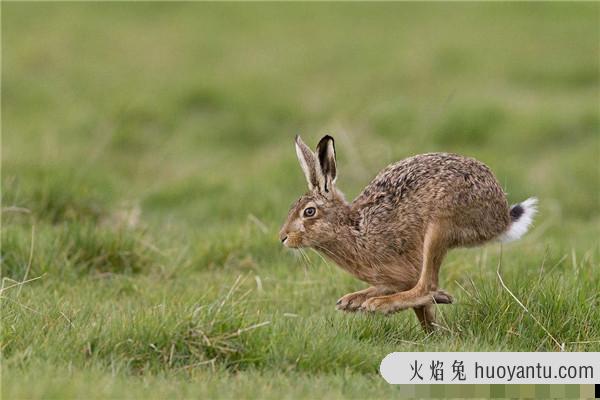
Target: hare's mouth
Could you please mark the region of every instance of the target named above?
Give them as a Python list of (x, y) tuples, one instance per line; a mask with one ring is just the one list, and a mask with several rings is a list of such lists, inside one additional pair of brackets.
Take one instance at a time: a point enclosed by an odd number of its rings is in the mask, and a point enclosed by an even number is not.
[(302, 243), (300, 238), (290, 235), (286, 236), (282, 239), (282, 244), (287, 247), (290, 248), (296, 248), (301, 247)]

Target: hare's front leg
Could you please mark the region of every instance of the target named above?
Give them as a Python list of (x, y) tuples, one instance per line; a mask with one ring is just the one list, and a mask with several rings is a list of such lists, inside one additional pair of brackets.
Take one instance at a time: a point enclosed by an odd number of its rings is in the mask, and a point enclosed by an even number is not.
[(346, 311), (355, 311), (368, 299), (375, 296), (379, 296), (390, 292), (382, 288), (376, 287), (373, 286), (363, 290), (347, 294), (339, 299), (336, 304), (336, 309)]
[(431, 305), (419, 307), (413, 309), (424, 331), (428, 333), (432, 332), (435, 328), (436, 324), (436, 313), (435, 306)]
[(396, 293), (391, 295), (372, 297), (366, 300), (361, 304), (360, 309), (366, 311), (376, 311), (386, 313), (390, 313), (410, 308), (422, 307), (436, 303), (445, 304), (452, 303), (452, 298), (449, 294), (442, 290), (437, 290), (439, 269), (444, 256), (448, 248), (445, 238), (447, 233), (440, 224), (430, 224), (426, 232), (423, 249), (423, 266), (419, 280), (415, 287), (407, 291)]

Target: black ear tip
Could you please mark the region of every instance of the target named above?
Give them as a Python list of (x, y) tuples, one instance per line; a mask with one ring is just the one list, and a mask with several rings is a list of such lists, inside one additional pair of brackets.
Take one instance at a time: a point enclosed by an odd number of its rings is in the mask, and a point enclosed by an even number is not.
[(333, 143), (335, 143), (333, 137), (329, 135), (324, 135), (319, 142), (318, 147), (326, 145), (330, 140)]

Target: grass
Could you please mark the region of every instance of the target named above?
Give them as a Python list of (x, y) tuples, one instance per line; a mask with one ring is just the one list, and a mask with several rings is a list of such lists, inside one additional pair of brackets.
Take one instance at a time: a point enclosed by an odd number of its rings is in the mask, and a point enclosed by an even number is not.
[[(6, 398), (209, 397), (324, 398), (389, 397), (400, 393), (377, 376), (380, 360), (391, 351), (600, 351), (599, 141), (598, 4), (381, 4), (214, 4), (2, 3), (2, 393)], [(493, 168), (514, 203), (536, 194), (542, 206), (533, 230), (519, 243), (451, 252), (442, 270), (443, 287), (455, 295), (456, 305), (440, 307), (442, 329), (427, 337), (410, 311), (388, 316), (336, 313), (334, 303), (342, 295), (365, 286), (310, 251), (307, 260), (281, 247), (276, 236), (290, 203), (306, 189), (291, 143), (296, 132), (311, 144), (327, 131), (337, 138), (341, 189), (352, 199), (385, 164), (424, 151), (449, 151), (475, 156)], [(504, 283), (529, 310), (525, 312), (503, 287), (496, 273), (499, 264)]]

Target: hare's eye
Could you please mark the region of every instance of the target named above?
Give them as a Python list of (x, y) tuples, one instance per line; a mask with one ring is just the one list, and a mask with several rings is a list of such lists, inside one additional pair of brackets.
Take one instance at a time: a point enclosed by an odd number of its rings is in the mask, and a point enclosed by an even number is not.
[(315, 215), (316, 211), (315, 207), (309, 207), (305, 209), (303, 213), (305, 217), (313, 217)]

